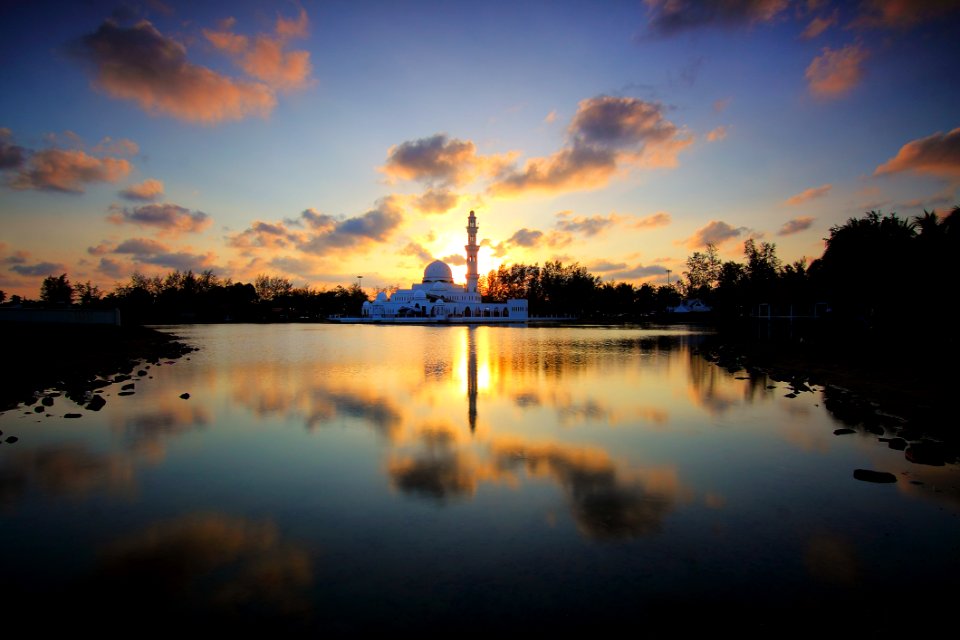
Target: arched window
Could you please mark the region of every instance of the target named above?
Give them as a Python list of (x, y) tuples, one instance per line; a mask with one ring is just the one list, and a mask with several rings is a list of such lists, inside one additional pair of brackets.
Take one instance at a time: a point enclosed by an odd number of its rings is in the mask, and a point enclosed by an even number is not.
[(463, 313), (464, 317), (471, 317), (471, 309), (468, 307), (466, 307)]
[(509, 317), (509, 310), (508, 308), (504, 308), (503, 315), (503, 317)]

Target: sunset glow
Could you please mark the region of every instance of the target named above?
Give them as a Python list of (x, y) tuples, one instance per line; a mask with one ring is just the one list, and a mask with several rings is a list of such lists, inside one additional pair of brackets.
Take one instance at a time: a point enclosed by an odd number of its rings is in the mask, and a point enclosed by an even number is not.
[(327, 288), (361, 282), (365, 290), (417, 282), (432, 259), (447, 260), (457, 282), (464, 282), (464, 220), (470, 208), (478, 212), (479, 275), (510, 263), (578, 262), (605, 281), (663, 283), (667, 268), (678, 277), (689, 254), (713, 242), (724, 259), (740, 259), (748, 237), (775, 243), (784, 262), (818, 257), (831, 227), (871, 209), (913, 217), (927, 210), (947, 211), (960, 201), (960, 84), (956, 83), (960, 2), (925, 3), (907, 12), (902, 2), (702, 2), (514, 3), (270, 2), (192, 3), (169, 0), (138, 3), (13, 2), (0, 9), (5, 36), (0, 47), (0, 291), (36, 299), (43, 277), (67, 273), (72, 282), (91, 282), (108, 291), (134, 274), (161, 275), (174, 270), (213, 271), (221, 278), (250, 283), (260, 274), (286, 277), (296, 286)]

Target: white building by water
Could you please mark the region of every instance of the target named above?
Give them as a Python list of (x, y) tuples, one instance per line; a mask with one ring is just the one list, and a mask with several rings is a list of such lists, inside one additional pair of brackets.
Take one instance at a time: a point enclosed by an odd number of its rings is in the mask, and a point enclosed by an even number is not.
[(414, 284), (408, 289), (400, 289), (389, 296), (384, 292), (378, 293), (374, 301), (364, 301), (361, 318), (351, 318), (343, 320), (359, 322), (418, 323), (431, 322), (466, 323), (498, 323), (523, 322), (528, 319), (528, 301), (521, 299), (510, 299), (503, 303), (483, 303), (477, 288), (478, 279), (477, 262), (478, 247), (476, 240), (478, 228), (474, 211), (470, 211), (466, 228), (468, 242), (466, 246), (467, 283), (463, 285), (454, 284), (451, 268), (445, 263), (437, 259), (426, 266), (421, 284)]

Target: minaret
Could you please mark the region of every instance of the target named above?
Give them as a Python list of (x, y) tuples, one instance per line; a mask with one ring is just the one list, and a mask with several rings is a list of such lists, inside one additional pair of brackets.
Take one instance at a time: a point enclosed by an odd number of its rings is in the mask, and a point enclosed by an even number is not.
[(465, 245), (467, 266), (467, 293), (477, 293), (478, 276), (477, 263), (477, 255), (479, 247), (476, 243), (477, 228), (475, 212), (471, 209), (468, 219), (468, 224), (466, 228), (468, 235), (468, 244)]

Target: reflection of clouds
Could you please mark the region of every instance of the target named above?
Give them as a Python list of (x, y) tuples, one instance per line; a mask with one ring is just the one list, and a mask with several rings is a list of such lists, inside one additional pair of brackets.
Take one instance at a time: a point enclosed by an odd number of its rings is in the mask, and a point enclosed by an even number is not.
[(546, 477), (555, 480), (564, 490), (574, 518), (581, 532), (591, 538), (612, 539), (638, 536), (659, 531), (662, 521), (681, 497), (681, 488), (675, 467), (638, 469), (620, 472), (604, 451), (587, 447), (573, 447), (554, 444), (528, 444), (521, 441), (504, 439), (493, 443), (491, 449), (499, 467), (507, 469), (521, 467), (532, 477)]
[(473, 496), (480, 481), (497, 479), (499, 471), (489, 463), (482, 461), (471, 453), (458, 448), (458, 430), (447, 425), (425, 425), (418, 434), (419, 446), (415, 454), (393, 453), (388, 463), (387, 471), (394, 486), (401, 491), (442, 502), (456, 498)]
[(96, 453), (75, 445), (63, 445), (31, 450), (21, 450), (9, 455), (0, 474), (0, 501), (5, 504), (13, 503), (26, 491), (33, 488), (49, 495), (84, 498), (95, 492), (104, 491), (121, 494), (132, 492), (134, 485), (134, 466), (131, 460), (121, 455)]
[(835, 584), (852, 585), (858, 581), (859, 571), (856, 549), (850, 542), (836, 535), (830, 534), (818, 534), (809, 539), (805, 550), (804, 561), (808, 572), (815, 578), (821, 581)]
[(339, 417), (347, 417), (357, 419), (368, 423), (389, 438), (399, 430), (403, 422), (401, 410), (385, 397), (379, 397), (370, 393), (364, 394), (340, 390), (335, 391), (316, 388), (309, 391), (309, 412), (306, 425), (310, 428), (318, 427)]
[(97, 585), (115, 592), (122, 597), (135, 593), (137, 602), (152, 609), (171, 605), (180, 609), (216, 607), (223, 612), (262, 615), (301, 613), (307, 610), (307, 589), (312, 582), (311, 560), (305, 551), (282, 542), (275, 525), (269, 522), (258, 522), (216, 514), (196, 514), (156, 524), (143, 531), (116, 541), (103, 550), (101, 563), (97, 575)]

